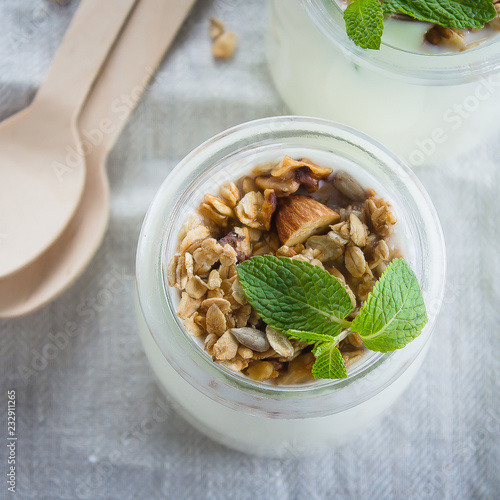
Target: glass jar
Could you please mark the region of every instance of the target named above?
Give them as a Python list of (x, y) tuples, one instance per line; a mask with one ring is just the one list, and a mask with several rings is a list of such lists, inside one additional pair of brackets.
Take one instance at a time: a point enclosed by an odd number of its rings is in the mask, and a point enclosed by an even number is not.
[[(384, 41), (380, 50), (363, 50), (348, 39), (341, 10), (334, 0), (271, 0), (271, 12), (266, 43), (266, 50), (269, 68), (276, 86), (285, 102), (293, 113), (328, 118), (348, 124), (376, 138), (414, 167), (439, 162), (471, 149), (495, 136), (498, 132), (497, 120), (500, 113), (500, 36), (471, 49), (457, 53), (417, 53), (395, 47)], [(414, 23), (405, 22), (406, 27)]]
[[(271, 456), (295, 456), (332, 448), (363, 429), (392, 404), (416, 374), (426, 352), (443, 296), (445, 277), (445, 250), (440, 224), (429, 197), (411, 170), (389, 151), (368, 137), (346, 126), (315, 118), (295, 117), (276, 117), (249, 122), (223, 132), (198, 147), (177, 165), (160, 188), (147, 213), (140, 236), (137, 255), (137, 311), (140, 334), (147, 356), (166, 395), (190, 423), (210, 437), (232, 448), (253, 454)], [(421, 335), (404, 349), (391, 353), (372, 353), (350, 370), (348, 379), (315, 381), (308, 384), (289, 386), (256, 382), (213, 362), (197, 341), (188, 334), (175, 312), (179, 297), (178, 290), (165, 284), (165, 267), (178, 248), (178, 233), (188, 214), (195, 211), (205, 193), (214, 193), (223, 181), (241, 177), (257, 164), (282, 158), (285, 154), (304, 157), (326, 166), (340, 166), (353, 174), (363, 185), (372, 187), (392, 203), (398, 220), (396, 230), (405, 245), (404, 254), (419, 279), (428, 311), (429, 320)]]

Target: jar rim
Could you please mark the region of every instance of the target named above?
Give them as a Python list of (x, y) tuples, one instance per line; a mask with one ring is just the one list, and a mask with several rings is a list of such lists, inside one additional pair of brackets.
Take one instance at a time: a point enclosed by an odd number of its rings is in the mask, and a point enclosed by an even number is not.
[[(330, 42), (341, 46), (343, 50), (350, 54), (354, 62), (367, 65), (375, 71), (395, 75), (404, 80), (409, 80), (416, 83), (438, 85), (451, 85), (471, 82), (471, 78), (486, 77), (500, 70), (500, 36), (481, 44), (477, 47), (459, 53), (431, 54), (417, 54), (394, 46), (382, 41), (382, 50), (374, 50), (364, 49), (354, 44), (348, 37), (343, 26), (339, 25), (332, 16), (322, 0), (299, 0), (306, 14)], [(400, 58), (397, 63), (391, 60), (396, 54), (404, 54), (406, 58)], [(328, 0), (341, 15), (342, 11), (336, 2)]]
[[(177, 176), (192, 184), (195, 179), (192, 172), (195, 165), (208, 159), (213, 162), (212, 154), (222, 155), (241, 140), (248, 144), (260, 136), (269, 138), (278, 133), (288, 131), (338, 133), (364, 144), (371, 144), (387, 161), (391, 161), (395, 174), (400, 176), (403, 182), (409, 182), (421, 198), (422, 210), (427, 210), (434, 223), (435, 250), (437, 254), (432, 256), (440, 263), (440, 277), (435, 277), (433, 296), (438, 306), (426, 327), (429, 333), (425, 338), (422, 333), (421, 351), (429, 339), (443, 295), (445, 266), (444, 243), (438, 218), (427, 194), (412, 171), (399, 159), (383, 146), (364, 134), (344, 125), (316, 118), (283, 116), (267, 118), (241, 124), (222, 132), (203, 143), (186, 156), (167, 177), (155, 197), (146, 215), (140, 235), (137, 256), (137, 284), (139, 303), (151, 334), (162, 354), (181, 376), (200, 391), (206, 393), (206, 384), (200, 382), (200, 378), (212, 377), (209, 397), (233, 408), (255, 414), (269, 413), (287, 418), (300, 418), (295, 412), (282, 414), (277, 404), (271, 404), (272, 409), (263, 410), (260, 406), (266, 401), (282, 402), (296, 397), (301, 401), (315, 397), (323, 398), (354, 383), (385, 363), (394, 353), (377, 353), (367, 366), (345, 379), (300, 386), (272, 386), (252, 381), (214, 363), (205, 355), (200, 357), (198, 350), (182, 326), (169, 300), (170, 295), (166, 289), (163, 277), (166, 255), (167, 231), (162, 236), (156, 233), (161, 225), (166, 229), (165, 214), (170, 213), (170, 220), (176, 220), (176, 211), (165, 211), (167, 192), (175, 193), (182, 184)], [(182, 360), (191, 366), (188, 370), (172, 354), (174, 340), (185, 356)], [(332, 414), (335, 410), (320, 408), (310, 408), (309, 415)], [(146, 285), (147, 278), (156, 284), (155, 294), (151, 294)], [(166, 341), (163, 332), (169, 326), (174, 336)], [(177, 212), (182, 206), (182, 197), (175, 202)], [(378, 388), (379, 392), (393, 381), (394, 377)], [(195, 357), (197, 363), (189, 363), (188, 359)], [(249, 397), (251, 402), (246, 401), (245, 397)]]

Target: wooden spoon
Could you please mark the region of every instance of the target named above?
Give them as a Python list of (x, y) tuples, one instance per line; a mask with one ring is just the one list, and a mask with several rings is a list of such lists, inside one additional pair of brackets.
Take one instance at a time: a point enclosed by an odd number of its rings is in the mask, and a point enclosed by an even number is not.
[(85, 181), (85, 163), (81, 142), (78, 136), (76, 121), (82, 105), (96, 77), (136, 0), (83, 0), (65, 36), (42, 85), (30, 106), (0, 124), (0, 232), (3, 236), (0, 246), (0, 278), (15, 272), (31, 262), (46, 249), (61, 233), (71, 218), (80, 200)]
[(101, 243), (107, 225), (109, 206), (109, 193), (105, 165), (108, 154), (119, 135), (133, 107), (122, 108), (118, 114), (115, 109), (117, 96), (132, 95), (136, 103), (193, 4), (195, 0), (140, 0), (99, 78), (85, 106), (79, 121), (79, 129), (88, 137), (101, 138), (86, 157), (87, 165), (87, 179), (80, 206), (63, 234), (47, 251), (28, 267), (10, 277), (0, 280), (0, 318), (10, 318), (23, 315), (42, 307), (69, 286), (81, 273)]

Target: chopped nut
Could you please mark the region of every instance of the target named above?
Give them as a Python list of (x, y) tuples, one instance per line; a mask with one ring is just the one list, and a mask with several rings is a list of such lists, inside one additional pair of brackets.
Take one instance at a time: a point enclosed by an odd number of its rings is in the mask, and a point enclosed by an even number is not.
[(371, 281), (364, 282), (360, 284), (357, 288), (357, 295), (361, 301), (366, 301), (368, 297), (368, 296), (372, 291), (374, 287), (375, 283), (375, 281), (369, 280)]
[(178, 306), (177, 311), (178, 316), (182, 319), (186, 319), (193, 315), (200, 307), (201, 303), (201, 300), (197, 300), (192, 298), (187, 292), (182, 292), (181, 299)]
[(265, 190), (270, 189), (274, 191), (277, 197), (282, 197), (287, 196), (296, 192), (300, 188), (300, 183), (296, 180), (295, 176), (289, 179), (277, 178), (270, 175), (266, 176), (260, 176), (255, 179), (255, 182), (260, 189)]
[(247, 373), (250, 378), (256, 381), (264, 381), (272, 378), (276, 378), (279, 374), (279, 372), (275, 370), (272, 362), (266, 361), (257, 361), (248, 366)]
[(453, 28), (446, 28), (436, 24), (425, 33), (425, 40), (433, 45), (437, 45), (456, 51), (460, 51), (465, 49), (465, 40), (463, 34), (460, 30)]
[(306, 242), (306, 247), (314, 249), (319, 250), (319, 253), (316, 257), (322, 262), (324, 262), (337, 259), (343, 252), (343, 246), (339, 246), (336, 241), (332, 240), (327, 234), (323, 236), (313, 236), (309, 238)]
[(221, 336), (225, 332), (226, 328), (226, 320), (224, 315), (220, 309), (217, 305), (213, 304), (208, 308), (206, 316), (206, 327), (208, 334), (212, 333)]
[(272, 169), (271, 174), (273, 177), (286, 178), (295, 173), (296, 170), (300, 168), (308, 168), (311, 175), (318, 180), (323, 179), (327, 179), (332, 172), (332, 169), (319, 166), (308, 160), (301, 160), (297, 161), (286, 155), (281, 162), (277, 166)]
[(367, 220), (372, 226), (375, 232), (376, 232), (383, 237), (388, 236), (392, 231), (392, 227), (396, 222), (396, 221), (389, 207), (391, 207), (383, 199), (371, 197), (366, 201), (365, 208), (365, 212)]
[(291, 258), (292, 257), (297, 254), (294, 249), (285, 245), (282, 245), (276, 252), (276, 256), (282, 256)]
[(271, 218), (277, 207), (277, 198), (274, 189), (266, 189), (264, 192), (264, 201), (258, 213), (257, 218), (263, 228), (267, 231), (269, 231), (271, 226)]
[(339, 220), (339, 215), (334, 211), (310, 198), (303, 196), (294, 195), (281, 199), (276, 212), (276, 224), (280, 240), (284, 245), (291, 246), (304, 242), (311, 236), (323, 230), (329, 225)]
[(212, 53), (215, 58), (222, 59), (229, 59), (233, 54), (236, 48), (237, 42), (237, 37), (235, 33), (231, 31), (223, 33), (216, 38), (212, 46)]
[(316, 360), (316, 359), (313, 353), (306, 353), (298, 356), (289, 363), (287, 371), (280, 377), (280, 382), (287, 385), (304, 383), (313, 380), (313, 377), (311, 371), (312, 367)]
[(355, 347), (361, 347), (363, 344), (363, 342), (359, 334), (355, 332), (352, 332), (347, 338), (347, 339), (350, 343), (352, 345)]
[(361, 350), (354, 350), (356, 351), (351, 351), (343, 352), (342, 355), (346, 368), (348, 369), (352, 366), (357, 362), (362, 359), (363, 355), (363, 351)]
[(239, 344), (233, 335), (228, 331), (219, 338), (213, 347), (213, 355), (216, 359), (221, 361), (230, 360), (236, 356)]
[(261, 228), (261, 223), (257, 219), (258, 213), (264, 202), (264, 198), (261, 192), (251, 191), (246, 194), (235, 207), (236, 217), (244, 224), (256, 228)]

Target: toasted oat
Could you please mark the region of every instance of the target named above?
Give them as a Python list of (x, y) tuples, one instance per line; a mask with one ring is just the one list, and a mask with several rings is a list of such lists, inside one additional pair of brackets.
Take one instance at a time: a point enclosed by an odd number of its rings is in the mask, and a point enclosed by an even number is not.
[(178, 306), (177, 311), (178, 316), (182, 319), (186, 319), (193, 315), (200, 307), (202, 303), (201, 300), (197, 300), (193, 298), (186, 292), (182, 292), (181, 299)]
[(247, 325), (249, 321), (252, 310), (252, 307), (248, 304), (243, 306), (242, 306), (235, 310), (233, 314), (234, 316), (235, 321), (235, 325), (233, 325), (233, 327), (235, 326), (239, 328)]
[(188, 232), (185, 237), (182, 241), (179, 248), (179, 252), (182, 254), (186, 252), (192, 253), (201, 246), (202, 242), (210, 236), (209, 230), (204, 226), (198, 226)]
[(207, 283), (207, 287), (209, 290), (213, 290), (220, 287), (222, 283), (222, 280), (218, 271), (214, 269), (210, 272)]
[(221, 310), (223, 314), (227, 314), (230, 310), (231, 306), (230, 302), (225, 299), (221, 298), (213, 297), (215, 298), (208, 298), (201, 302), (200, 303), (200, 310), (206, 312), (213, 305), (215, 305)]
[(243, 359), (251, 359), (253, 356), (253, 351), (247, 347), (241, 345), (238, 347), (237, 354)]
[(211, 356), (213, 356), (213, 349), (215, 344), (219, 339), (218, 335), (212, 334), (208, 334), (205, 339), (204, 344), (205, 351)]
[(247, 298), (241, 285), (238, 278), (233, 281), (232, 286), (232, 294), (235, 299), (238, 303), (242, 305), (246, 305), (248, 302)]
[(212, 333), (218, 336), (222, 336), (226, 329), (226, 319), (220, 308), (214, 304), (208, 308), (206, 316), (206, 329), (209, 334)]
[(187, 331), (192, 335), (196, 337), (202, 335), (205, 331), (205, 329), (199, 326), (194, 320), (196, 313), (191, 316), (190, 317), (183, 320), (183, 323)]
[(173, 286), (181, 290), (185, 289), (188, 281), (193, 275), (193, 259), (192, 255), (188, 253), (182, 254), (177, 253), (172, 258), (169, 263), (167, 270), (167, 278), (169, 286)]
[(258, 229), (262, 227), (261, 222), (257, 220), (257, 216), (264, 202), (264, 197), (262, 193), (257, 191), (250, 191), (242, 198), (235, 208), (236, 215), (241, 222), (246, 225)]
[(247, 373), (250, 378), (256, 381), (263, 381), (274, 378), (278, 377), (279, 372), (275, 370), (273, 363), (269, 361), (257, 361), (248, 366)]
[(240, 372), (246, 368), (248, 367), (248, 361), (243, 359), (235, 358), (235, 359), (227, 361), (222, 362), (221, 364), (230, 370), (234, 372)]
[(231, 332), (227, 331), (216, 342), (213, 347), (213, 354), (214, 358), (221, 361), (225, 361), (233, 359), (236, 356), (239, 344)]
[(228, 207), (234, 208), (240, 199), (241, 198), (240, 193), (238, 188), (234, 182), (227, 182), (221, 185), (219, 192), (220, 191), (221, 196), (226, 200)]
[(207, 292), (208, 288), (206, 283), (198, 276), (194, 276), (189, 279), (185, 288), (186, 292), (194, 299), (200, 299), (204, 297)]

